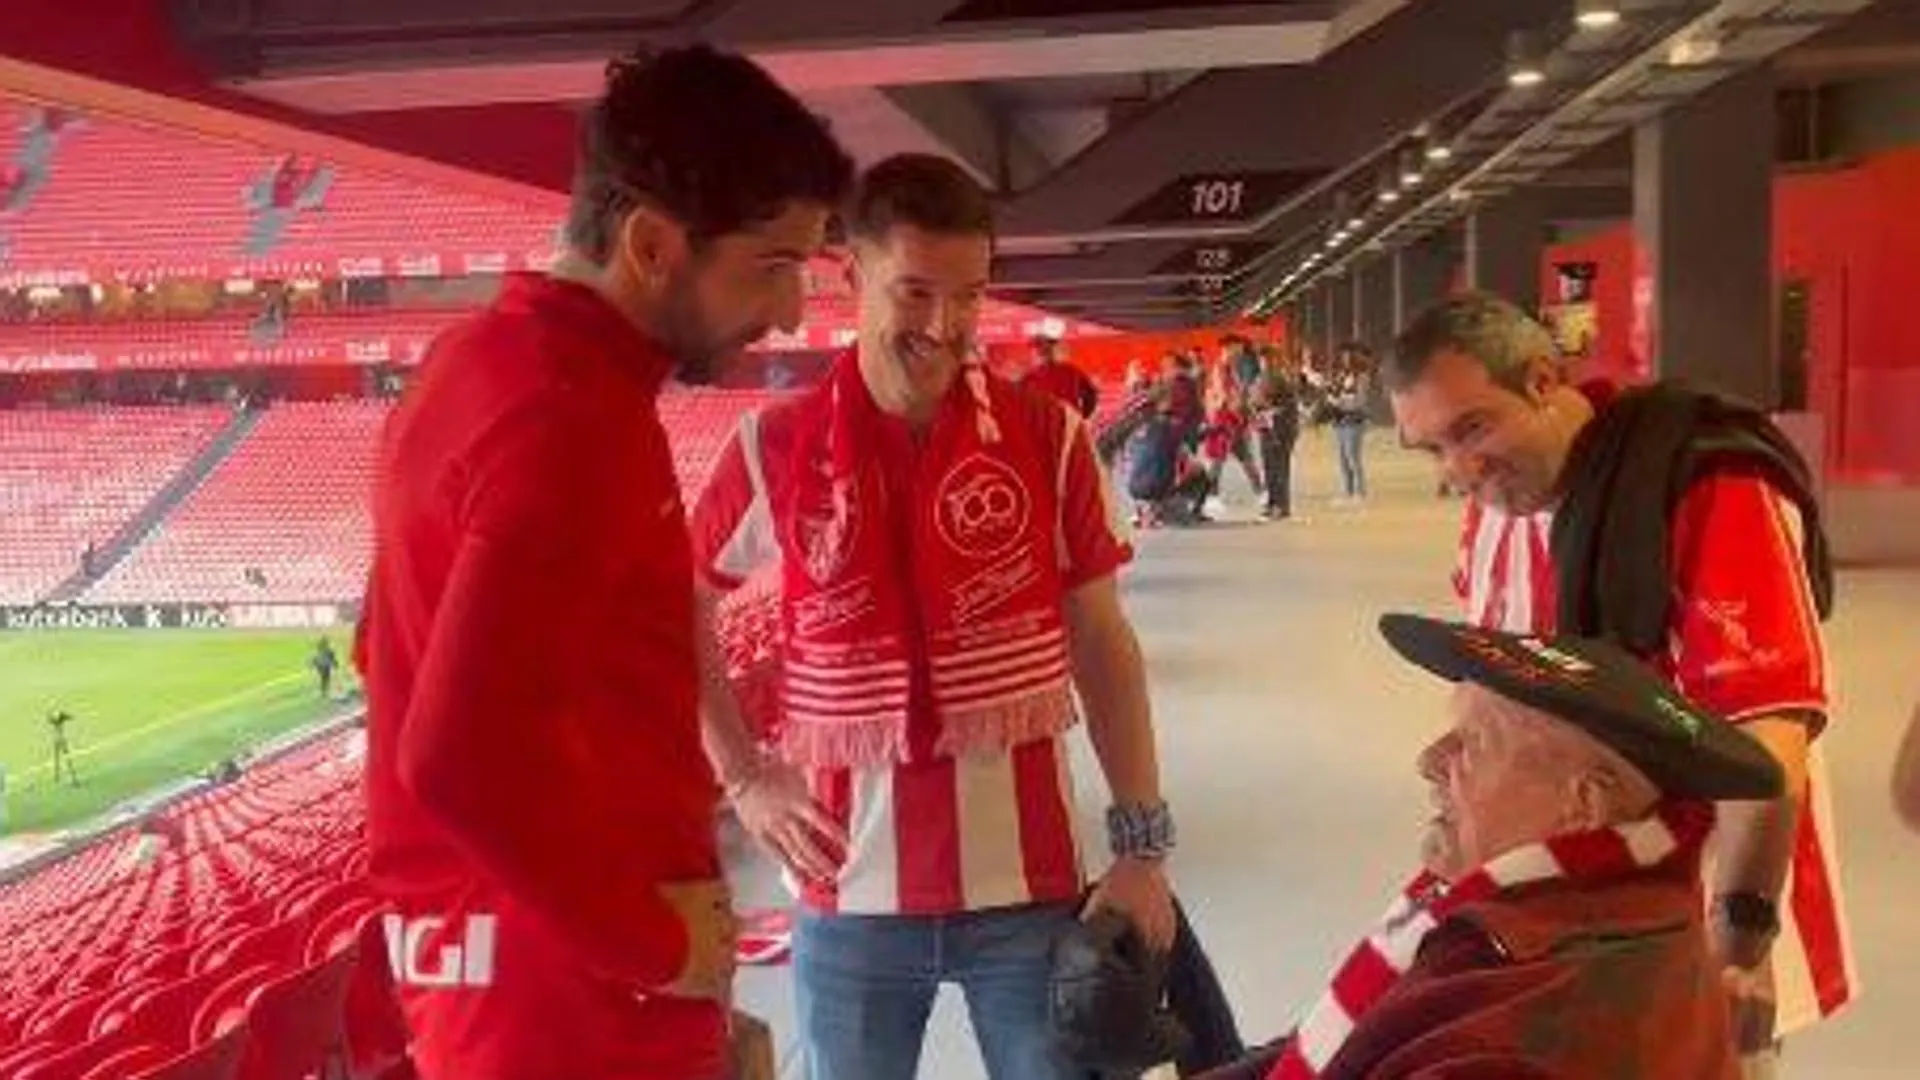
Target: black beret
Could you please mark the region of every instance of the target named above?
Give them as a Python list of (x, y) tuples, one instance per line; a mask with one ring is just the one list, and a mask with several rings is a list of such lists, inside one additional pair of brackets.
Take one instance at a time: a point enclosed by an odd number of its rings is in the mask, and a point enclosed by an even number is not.
[(1667, 796), (1711, 800), (1765, 800), (1782, 795), (1785, 776), (1773, 755), (1755, 739), (1683, 697), (1640, 660), (1614, 644), (1596, 639), (1564, 636), (1548, 639), (1502, 632), (1406, 614), (1389, 614), (1380, 619), (1381, 635), (1404, 658), (1446, 679), (1473, 683), (1577, 727), (1636, 766)]
[(1177, 1059), (1190, 1042), (1190, 1035), (1165, 1006), (1166, 960), (1151, 951), (1126, 917), (1104, 910), (1068, 930), (1053, 946), (1049, 997), (1052, 1029), (1064, 1052), (1074, 1063), (1093, 1070), (1136, 1074)]

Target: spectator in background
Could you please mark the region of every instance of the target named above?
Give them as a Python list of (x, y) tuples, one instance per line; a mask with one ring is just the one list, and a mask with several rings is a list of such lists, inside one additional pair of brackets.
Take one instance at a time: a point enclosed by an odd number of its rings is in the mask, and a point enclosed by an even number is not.
[(1364, 440), (1368, 425), (1373, 382), (1372, 352), (1363, 345), (1353, 343), (1342, 347), (1328, 386), (1327, 397), (1330, 423), (1336, 440), (1344, 501), (1362, 502), (1368, 495), (1364, 453)]
[(1021, 382), (1060, 401), (1086, 418), (1091, 418), (1098, 406), (1099, 392), (1092, 379), (1064, 357), (1064, 346), (1060, 341), (1042, 335), (1033, 338), (1034, 361)]
[(1278, 352), (1268, 358), (1264, 373), (1253, 395), (1253, 423), (1260, 445), (1266, 499), (1262, 515), (1269, 520), (1288, 520), (1292, 517), (1291, 478), (1293, 458), (1298, 438), (1303, 406), (1299, 376)]
[(1133, 521), (1136, 528), (1164, 524), (1186, 525), (1206, 522), (1203, 506), (1209, 490), (1207, 473), (1195, 463), (1183, 438), (1181, 426), (1175, 418), (1169, 401), (1161, 400), (1133, 435), (1127, 447), (1127, 493), (1136, 505)]
[(1250, 417), (1238, 387), (1228, 379), (1218, 380), (1208, 391), (1209, 408), (1202, 446), (1207, 476), (1207, 498), (1216, 505), (1221, 499), (1221, 485), (1226, 460), (1231, 457), (1238, 462), (1255, 496), (1265, 494), (1260, 470), (1253, 462), (1250, 440)]
[(1189, 451), (1197, 448), (1199, 437), (1205, 422), (1205, 407), (1201, 391), (1201, 371), (1197, 360), (1189, 354), (1177, 352), (1169, 355), (1166, 366), (1165, 376), (1168, 387), (1167, 410), (1174, 426), (1175, 435), (1182, 447)]
[(330, 698), (333, 677), (338, 663), (335, 652), (329, 639), (321, 636), (317, 641), (309, 663), (317, 677), (319, 696), (323, 699)]
[(1916, 702), (1913, 714), (1897, 755), (1893, 776), (1893, 796), (1897, 813), (1911, 829), (1920, 832), (1920, 702)]
[(369, 697), (368, 832), (374, 887), (395, 906), (386, 926), (421, 1080), (566, 1078), (717, 1080), (729, 1074), (727, 1024), (736, 928), (716, 842), (717, 783), (702, 754), (692, 561), (682, 501), (655, 400), (666, 381), (710, 382), (717, 364), (775, 328), (794, 330), (802, 318), (807, 267), (851, 181), (852, 163), (819, 119), (749, 60), (697, 46), (620, 58), (608, 67), (604, 95), (584, 113), (564, 254), (549, 275), (513, 274), (489, 306), (440, 335), (385, 430), (374, 494), (375, 558), (357, 650)]
[(1244, 397), (1257, 387), (1264, 368), (1262, 355), (1248, 338), (1236, 334), (1226, 336), (1222, 341), (1226, 369), (1239, 393)]
[(51, 742), (54, 782), (59, 783), (63, 766), (70, 786), (80, 786), (67, 730), (75, 718), (64, 709), (56, 709), (48, 715), (47, 720)]

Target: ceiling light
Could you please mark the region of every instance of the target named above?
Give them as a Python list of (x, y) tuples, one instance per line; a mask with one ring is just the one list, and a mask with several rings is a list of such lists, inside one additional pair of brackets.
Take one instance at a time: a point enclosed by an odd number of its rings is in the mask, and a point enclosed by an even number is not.
[(1356, 211), (1346, 220), (1346, 227), (1351, 230), (1357, 230), (1363, 227), (1365, 223), (1365, 218)]
[(1379, 194), (1379, 200), (1385, 204), (1391, 204), (1398, 201), (1400, 194), (1398, 190), (1393, 188), (1385, 188)]
[(1622, 17), (1618, 0), (1575, 0), (1575, 22), (1578, 27), (1588, 30), (1606, 29), (1618, 25)]
[(1436, 139), (1430, 139), (1425, 148), (1425, 156), (1428, 161), (1436, 163), (1443, 163), (1449, 161), (1453, 155), (1451, 148), (1445, 143)]
[(1543, 50), (1536, 35), (1523, 31), (1515, 31), (1507, 37), (1507, 80), (1510, 86), (1521, 88), (1537, 86), (1544, 82), (1546, 77)]
[(1410, 150), (1401, 154), (1399, 169), (1399, 181), (1402, 187), (1409, 188), (1417, 186), (1423, 179), (1423, 174), (1420, 155)]

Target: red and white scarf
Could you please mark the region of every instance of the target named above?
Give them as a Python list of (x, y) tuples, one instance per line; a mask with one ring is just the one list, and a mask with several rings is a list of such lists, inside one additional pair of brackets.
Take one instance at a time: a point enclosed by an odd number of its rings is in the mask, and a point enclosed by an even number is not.
[[(774, 512), (782, 552), (784, 656), (781, 692), (783, 749), (789, 760), (816, 767), (857, 767), (908, 760), (917, 746), (940, 757), (996, 752), (1068, 729), (1073, 721), (1058, 550), (1058, 462), (1049, 460), (1041, 433), (1007, 421), (1010, 389), (973, 364), (964, 369), (926, 433), (910, 492), (890, 490), (878, 425), (886, 423), (849, 352), (805, 401), (794, 448), (789, 499)], [(938, 731), (913, 739), (911, 689), (915, 663), (923, 663)], [(909, 536), (897, 537), (892, 501), (911, 499)]]
[(1415, 877), (1385, 915), (1379, 927), (1351, 952), (1334, 974), (1331, 986), (1298, 1025), (1267, 1080), (1310, 1080), (1320, 1076), (1367, 1014), (1385, 997), (1416, 958), (1425, 935), (1462, 907), (1518, 886), (1554, 880), (1595, 883), (1683, 859), (1696, 871), (1703, 844), (1713, 825), (1713, 808), (1708, 804), (1675, 802), (1663, 804), (1650, 818), (1595, 831), (1559, 836), (1505, 853), (1450, 886), (1427, 871)]

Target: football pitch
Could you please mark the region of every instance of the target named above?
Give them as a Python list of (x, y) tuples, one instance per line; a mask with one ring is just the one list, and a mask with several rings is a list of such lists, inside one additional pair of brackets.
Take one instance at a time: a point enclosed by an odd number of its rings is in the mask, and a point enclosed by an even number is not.
[[(5, 769), (5, 835), (37, 833), (74, 825), (130, 797), (199, 772), (262, 741), (340, 710), (341, 703), (322, 699), (309, 662), (319, 631), (132, 631), (58, 630), (0, 634), (0, 767)], [(66, 734), (80, 783), (54, 782), (49, 714), (58, 709), (72, 715)], [(335, 699), (356, 686), (350, 666), (351, 630), (342, 626), (328, 633), (340, 663), (332, 685)]]

